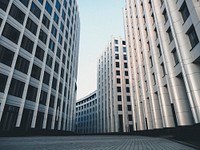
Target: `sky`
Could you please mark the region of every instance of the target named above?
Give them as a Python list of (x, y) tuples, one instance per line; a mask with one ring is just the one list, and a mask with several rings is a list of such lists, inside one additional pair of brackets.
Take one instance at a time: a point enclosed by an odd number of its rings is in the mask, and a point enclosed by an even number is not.
[(79, 9), (80, 17), (81, 30), (80, 35), (79, 60), (78, 77), (78, 88), (77, 99), (83, 98), (97, 89), (97, 59), (105, 49), (112, 36), (119, 36), (124, 37), (123, 13), (123, 8), (125, 4), (124, 0), (77, 0)]

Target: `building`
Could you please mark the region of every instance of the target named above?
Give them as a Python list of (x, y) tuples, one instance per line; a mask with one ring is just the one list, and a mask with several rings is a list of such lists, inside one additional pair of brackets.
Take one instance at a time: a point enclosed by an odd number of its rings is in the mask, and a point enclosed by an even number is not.
[(128, 69), (129, 67), (127, 58), (126, 41), (121, 38), (115, 38), (113, 37), (106, 48), (101, 55), (98, 60), (97, 83), (97, 87), (98, 109), (98, 133), (117, 132), (129, 132), (133, 130), (132, 106), (131, 102), (130, 91), (129, 72)]
[(169, 128), (179, 126), (194, 125), (192, 124), (200, 123), (200, 76), (200, 46), (199, 42), (200, 36), (200, 2), (196, 0), (126, 0), (126, 6), (124, 10), (124, 17), (126, 37), (130, 70), (132, 79), (131, 84), (131, 88), (133, 100), (133, 114), (134, 130), (143, 130)]
[(96, 91), (93, 92), (83, 98), (79, 99), (76, 103), (76, 130), (74, 130), (78, 133), (83, 134), (97, 133), (97, 96)]
[(76, 0), (0, 0), (0, 84), (0, 131), (11, 131), (16, 128), (20, 128), (26, 131), (32, 128), (38, 130), (42, 129), (68, 131), (74, 130), (74, 122), (73, 118), (74, 114), (77, 87), (76, 83), (79, 47), (79, 15)]

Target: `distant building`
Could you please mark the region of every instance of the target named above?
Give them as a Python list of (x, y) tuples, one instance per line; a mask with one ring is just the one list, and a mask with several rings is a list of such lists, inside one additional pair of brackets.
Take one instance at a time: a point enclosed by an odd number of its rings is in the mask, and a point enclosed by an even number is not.
[(131, 97), (129, 74), (129, 69), (127, 54), (126, 43), (124, 39), (120, 38), (112, 38), (108, 45), (101, 55), (98, 60), (97, 73), (97, 88), (98, 110), (98, 133), (117, 132), (129, 132), (133, 130), (133, 124), (132, 119), (133, 121), (132, 110)]
[(0, 83), (0, 131), (10, 131), (17, 127), (27, 131), (31, 128), (38, 129), (48, 129), (68, 131), (74, 130), (74, 119), (73, 121), (77, 87), (76, 83), (77, 77), (77, 71), (79, 47), (79, 35), (80, 31), (79, 16), (76, 0), (12, 0), (1, 0), (0, 3)]
[(76, 102), (76, 124), (75, 122), (76, 130), (74, 130), (78, 133), (85, 134), (93, 133), (97, 133), (97, 103), (96, 90), (85, 97), (81, 99)]
[(199, 41), (200, 37), (200, 2), (196, 0), (126, 0), (126, 6), (124, 10), (124, 17), (128, 56), (130, 73), (132, 81), (130, 81), (133, 105), (133, 114), (134, 130), (142, 130), (174, 127), (181, 126), (192, 125), (196, 123), (200, 123), (200, 45)]

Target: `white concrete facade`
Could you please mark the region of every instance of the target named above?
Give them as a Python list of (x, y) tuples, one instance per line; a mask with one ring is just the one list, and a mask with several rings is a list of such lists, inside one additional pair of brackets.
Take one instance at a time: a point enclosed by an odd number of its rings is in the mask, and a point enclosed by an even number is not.
[(130, 94), (129, 73), (128, 69), (129, 67), (127, 57), (126, 42), (121, 37), (115, 38), (113, 37), (102, 54), (98, 59), (97, 74), (97, 88), (98, 110), (98, 133), (119, 132), (129, 132), (133, 130), (133, 121), (132, 110)]
[(76, 103), (76, 117), (75, 130), (77, 133), (84, 134), (92, 134), (97, 133), (97, 96), (96, 91), (93, 92), (83, 98), (79, 99)]
[(197, 0), (126, 0), (126, 6), (124, 10), (124, 17), (125, 29), (128, 53), (131, 76), (132, 80), (131, 84), (132, 100), (134, 113), (133, 114), (134, 130), (142, 130), (164, 128), (168, 128), (178, 126), (192, 125), (196, 123), (200, 123), (200, 63), (200, 46), (199, 42), (200, 36), (200, 2)]
[(2, 83), (0, 87), (0, 131), (9, 131), (16, 127), (19, 127), (25, 130), (29, 130), (30, 128), (54, 130), (73, 131), (74, 127), (75, 104), (77, 87), (76, 83), (77, 77), (79, 42), (80, 27), (79, 14), (76, 0), (6, 0), (0, 2), (0, 75), (0, 82)]

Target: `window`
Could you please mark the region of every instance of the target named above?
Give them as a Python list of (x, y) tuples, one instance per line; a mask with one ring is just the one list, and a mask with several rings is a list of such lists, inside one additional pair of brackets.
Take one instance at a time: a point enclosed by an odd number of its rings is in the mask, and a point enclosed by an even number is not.
[(63, 53), (62, 62), (65, 66), (66, 58), (66, 57)]
[(162, 62), (161, 66), (163, 74), (163, 78), (166, 74), (165, 68), (163, 63)]
[(124, 60), (127, 60), (127, 55), (123, 55)]
[(2, 19), (2, 18), (0, 18), (0, 25), (1, 27)]
[(57, 74), (58, 73), (59, 67), (59, 65), (56, 61), (55, 63), (54, 70)]
[(17, 44), (19, 39), (20, 33), (19, 31), (10, 25), (11, 24), (6, 23), (2, 34), (4, 36), (13, 42)]
[(180, 11), (181, 14), (184, 22), (185, 22), (190, 15), (188, 8), (185, 1), (184, 1), (179, 11)]
[(59, 18), (57, 14), (56, 13), (55, 11), (54, 14), (54, 20), (58, 25)]
[(193, 49), (199, 42), (199, 40), (195, 30), (194, 26), (192, 25), (189, 30), (188, 30), (186, 34), (188, 35), (191, 46)]
[(34, 46), (34, 42), (29, 39), (29, 38), (24, 35), (21, 43), (21, 47), (27, 51), (32, 54), (33, 46)]
[(57, 32), (57, 30), (53, 24), (52, 27), (51, 31), (52, 35), (56, 38)]
[(118, 100), (118, 101), (122, 101), (122, 99), (121, 95), (119, 95), (117, 96)]
[(9, 13), (10, 15), (11, 16), (20, 23), (23, 24), (25, 15), (22, 11), (13, 4), (11, 8)]
[(4, 93), (2, 92), (4, 92), (7, 81), (7, 78), (9, 78), (5, 75), (0, 73), (0, 84), (1, 82), (0, 87), (0, 92)]
[(31, 85), (28, 86), (27, 96), (26, 94), (26, 99), (30, 100), (34, 102), (36, 102), (37, 90), (37, 88)]
[(116, 62), (116, 67), (119, 68), (119, 62)]
[(62, 93), (63, 85), (60, 81), (59, 88), (59, 93)]
[(33, 76), (34, 78), (39, 80), (40, 78), (41, 68), (34, 64), (33, 65), (31, 74), (32, 78)]
[(62, 37), (60, 33), (59, 36), (58, 41), (62, 46)]
[(43, 82), (44, 83), (48, 85), (49, 85), (50, 78), (50, 74), (45, 71), (44, 73)]
[(8, 5), (10, 0), (0, 0), (0, 8), (5, 11), (6, 11)]
[(122, 44), (125, 45), (126, 45), (126, 41), (122, 41)]
[(131, 105), (127, 105), (128, 111), (129, 111), (133, 110), (131, 109)]
[(36, 57), (42, 61), (43, 61), (44, 54), (44, 50), (39, 46), (37, 46), (35, 54), (35, 58)]
[(172, 33), (171, 28), (168, 28), (167, 32), (169, 37), (169, 38), (170, 43), (173, 39), (173, 37)]
[(118, 111), (122, 111), (122, 105), (118, 105)]
[(126, 63), (124, 63), (124, 68), (128, 68), (128, 64)]
[(38, 7), (33, 1), (30, 9), (30, 10), (39, 20), (41, 12), (41, 11)]
[(126, 87), (126, 92), (129, 93), (130, 93), (130, 88), (128, 87)]
[(50, 39), (49, 44), (49, 49), (53, 51), (54, 53), (55, 44), (52, 39)]
[(37, 26), (35, 22), (34, 22), (29, 18), (28, 18), (26, 26), (27, 29), (35, 35), (36, 35), (37, 30)]
[(51, 15), (52, 11), (52, 7), (51, 6), (48, 2), (47, 0), (46, 3), (45, 8), (47, 12)]
[(175, 64), (176, 66), (179, 62), (178, 55), (176, 50), (175, 48), (172, 52)]
[(125, 83), (128, 84), (129, 84), (129, 79), (125, 79)]
[(50, 100), (49, 106), (52, 108), (54, 108), (54, 106), (55, 96), (53, 95), (51, 95)]
[(120, 83), (120, 79), (118, 77), (117, 79), (117, 83), (119, 84)]
[(166, 11), (166, 8), (163, 12), (164, 20), (165, 18), (165, 24), (168, 20), (168, 15)]
[(150, 57), (150, 64), (152, 68), (153, 66), (153, 61), (151, 55)]
[(116, 72), (116, 75), (120, 75), (120, 71), (118, 69)]
[(155, 74), (153, 73), (152, 75), (153, 79), (153, 83), (155, 86), (156, 83)]
[(159, 56), (163, 56), (162, 55), (160, 44), (157, 46), (158, 50)]
[(56, 56), (59, 58), (60, 58), (61, 52), (60, 48), (57, 48)]
[(16, 69), (26, 74), (27, 74), (29, 66), (29, 61), (19, 55), (18, 56), (17, 61), (15, 66), (15, 70)]
[(121, 92), (121, 87), (117, 87), (117, 92)]
[(46, 105), (47, 94), (48, 93), (42, 90), (40, 96), (40, 102), (38, 103), (45, 105)]
[(125, 76), (128, 76), (128, 71), (125, 71)]
[(42, 30), (40, 30), (39, 39), (45, 44), (46, 44), (47, 38), (47, 34)]
[(123, 52), (126, 52), (126, 47), (123, 47)]
[(57, 79), (54, 77), (53, 76), (52, 88), (56, 90), (57, 84)]
[(53, 59), (49, 54), (47, 55), (46, 64), (51, 68), (52, 67), (52, 63)]
[(118, 44), (118, 40), (114, 40), (114, 43), (117, 44)]
[(65, 21), (66, 14), (64, 10), (62, 10), (62, 19)]
[(132, 115), (128, 115), (128, 120), (131, 121), (132, 121)]
[(38, 0), (39, 1), (43, 6), (43, 0)]
[(115, 59), (119, 59), (119, 54), (115, 54)]
[(59, 13), (60, 11), (60, 9), (61, 5), (58, 0), (56, 0), (56, 8), (58, 11)]
[(27, 7), (29, 3), (29, 0), (18, 0)]
[(14, 52), (13, 52), (1, 45), (0, 46), (0, 63), (2, 63), (8, 66), (11, 66), (13, 60), (14, 54)]
[(118, 52), (119, 51), (119, 47), (117, 46), (115, 46), (115, 51)]
[(12, 78), (9, 91), (8, 93), (11, 95), (16, 96), (21, 98), (23, 93), (25, 83), (22, 82), (16, 79)]
[(131, 100), (130, 96), (127, 96), (127, 102), (130, 102)]
[(47, 18), (45, 14), (43, 16), (42, 22), (45, 26), (48, 30), (49, 28), (50, 22), (48, 18)]

